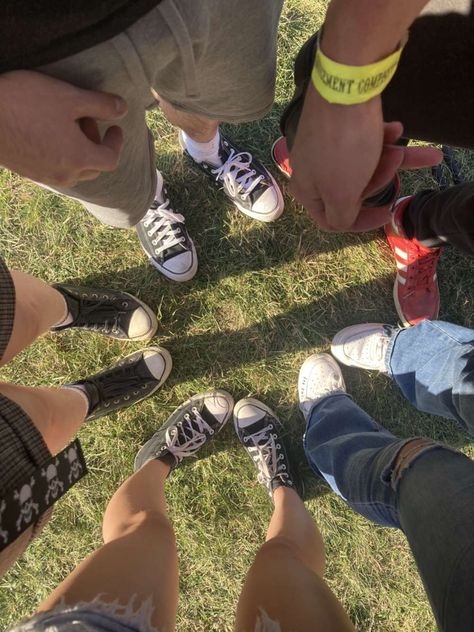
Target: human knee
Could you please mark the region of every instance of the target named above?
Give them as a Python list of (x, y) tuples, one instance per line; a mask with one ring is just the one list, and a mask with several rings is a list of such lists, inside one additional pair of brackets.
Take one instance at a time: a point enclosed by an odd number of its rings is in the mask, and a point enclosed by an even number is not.
[(172, 524), (165, 514), (155, 510), (148, 509), (144, 509), (123, 516), (120, 520), (116, 521), (111, 525), (109, 520), (104, 520), (104, 539), (108, 539), (120, 537), (144, 530), (156, 533), (160, 540), (166, 540), (175, 547), (176, 543), (176, 538)]

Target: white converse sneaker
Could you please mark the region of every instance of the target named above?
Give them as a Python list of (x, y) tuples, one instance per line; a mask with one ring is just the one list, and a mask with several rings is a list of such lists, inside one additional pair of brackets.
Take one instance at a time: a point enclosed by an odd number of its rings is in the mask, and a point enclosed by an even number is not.
[(392, 337), (400, 329), (388, 325), (377, 323), (369, 323), (356, 325), (345, 328), (336, 334), (331, 345), (331, 352), (338, 361), (345, 365), (370, 370), (377, 370), (387, 374), (386, 358), (386, 354), (389, 343)]
[(136, 228), (140, 242), (152, 265), (160, 271), (166, 277), (175, 281), (183, 282), (191, 279), (195, 276), (197, 269), (197, 256), (194, 244), (189, 235), (184, 224), (185, 217), (171, 209), (171, 203), (164, 186), (161, 173), (157, 171), (158, 182), (157, 187), (157, 196), (152, 205), (144, 217), (138, 224)]
[(346, 389), (344, 380), (339, 366), (335, 360), (328, 354), (323, 353), (321, 354), (315, 354), (306, 359), (300, 369), (298, 381), (298, 389), (300, 408), (306, 420), (316, 402), (327, 395), (340, 392), (345, 393)]
[(219, 156), (222, 163), (220, 167), (204, 161), (198, 162), (187, 152), (181, 132), (179, 142), (184, 152), (193, 162), (197, 166), (209, 176), (217, 187), (222, 188), (226, 195), (240, 211), (254, 219), (265, 222), (275, 221), (282, 214), (284, 207), (283, 197), (276, 181), (267, 169), (249, 152), (243, 150), (220, 134)]

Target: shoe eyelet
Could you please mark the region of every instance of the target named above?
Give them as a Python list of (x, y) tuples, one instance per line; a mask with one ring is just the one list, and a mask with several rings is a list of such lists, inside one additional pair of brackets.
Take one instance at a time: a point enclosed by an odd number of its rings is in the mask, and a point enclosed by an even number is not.
[(209, 431), (210, 435), (212, 435), (214, 434), (214, 430), (212, 429), (210, 429), (210, 433)]
[(282, 465), (282, 470), (286, 470), (286, 465)]
[(122, 307), (127, 308), (128, 308), (128, 304), (129, 305), (127, 301), (123, 301), (122, 303)]
[(141, 386), (141, 389), (144, 390), (147, 388), (147, 384), (145, 384)]
[(105, 403), (104, 406), (106, 408), (110, 407), (110, 403)]
[(131, 398), (130, 397), (129, 395), (125, 396), (124, 395), (124, 400), (127, 401)]
[(277, 444), (276, 447), (277, 449), (281, 449), (281, 444)]
[(115, 404), (119, 404), (120, 403), (120, 399), (116, 400), (115, 399), (113, 403)]

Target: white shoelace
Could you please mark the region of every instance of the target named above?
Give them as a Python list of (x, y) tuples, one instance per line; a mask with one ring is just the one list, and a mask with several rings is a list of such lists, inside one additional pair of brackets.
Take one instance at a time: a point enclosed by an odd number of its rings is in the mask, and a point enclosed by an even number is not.
[(288, 478), (288, 473), (286, 471), (286, 465), (278, 466), (278, 461), (285, 459), (282, 453), (277, 456), (277, 449), (281, 448), (280, 444), (275, 444), (276, 435), (270, 433), (274, 426), (270, 424), (252, 435), (244, 436), (244, 443), (250, 442), (254, 445), (249, 446), (248, 450), (258, 468), (259, 472), (257, 478), (259, 483), (263, 484), (269, 487), (272, 479), (278, 475), (283, 476)]
[(163, 203), (159, 205), (156, 209), (150, 208), (145, 216), (143, 224), (147, 231), (148, 237), (155, 237), (152, 241), (153, 246), (157, 246), (154, 253), (158, 255), (162, 252), (180, 243), (186, 242), (180, 227), (172, 228), (172, 224), (185, 222), (185, 218), (180, 213), (175, 213), (169, 209), (170, 200), (166, 199)]
[(193, 454), (207, 441), (208, 435), (214, 434), (214, 430), (209, 425), (203, 418), (196, 407), (191, 408), (192, 416), (188, 413), (184, 415), (183, 420), (167, 430), (165, 436), (165, 441), (169, 452), (179, 461)]
[(210, 171), (216, 176), (216, 180), (223, 182), (224, 186), (234, 198), (240, 193), (243, 200), (245, 200), (264, 178), (263, 174), (254, 179), (256, 171), (250, 168), (251, 163), (253, 158), (251, 154), (247, 152), (236, 153), (232, 148), (229, 157), (223, 165)]

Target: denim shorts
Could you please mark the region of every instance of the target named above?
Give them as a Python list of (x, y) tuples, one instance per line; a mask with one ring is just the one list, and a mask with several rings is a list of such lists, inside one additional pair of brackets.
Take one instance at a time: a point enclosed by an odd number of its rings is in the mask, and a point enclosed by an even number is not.
[[(150, 622), (153, 609), (151, 598), (135, 609), (134, 604), (135, 600), (133, 596), (127, 606), (121, 606), (116, 602), (104, 603), (99, 596), (92, 602), (85, 602), (79, 603), (72, 607), (61, 605), (53, 610), (42, 613), (22, 623), (8, 629), (7, 632), (160, 632)], [(281, 627), (278, 622), (273, 621), (262, 609), (253, 632), (282, 632)]]

